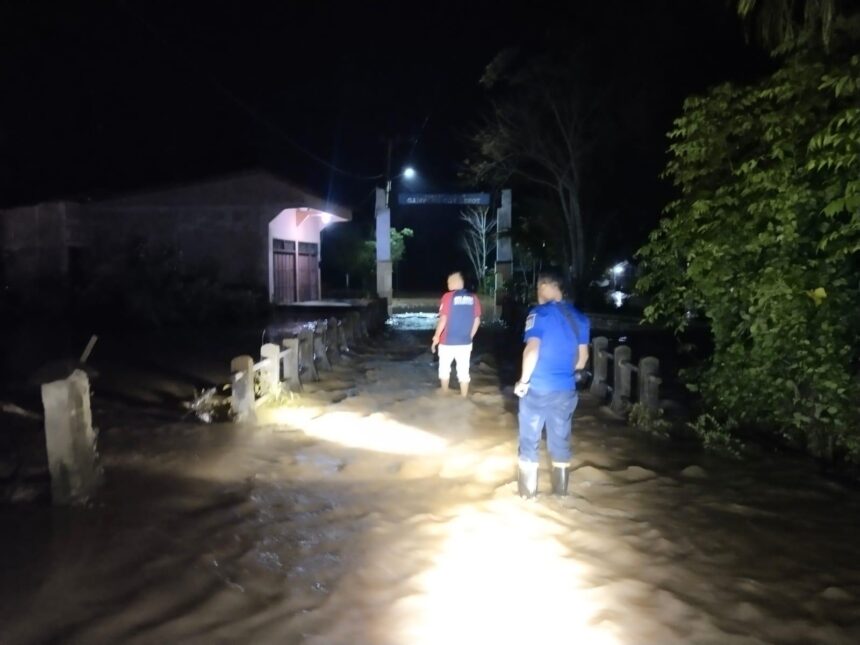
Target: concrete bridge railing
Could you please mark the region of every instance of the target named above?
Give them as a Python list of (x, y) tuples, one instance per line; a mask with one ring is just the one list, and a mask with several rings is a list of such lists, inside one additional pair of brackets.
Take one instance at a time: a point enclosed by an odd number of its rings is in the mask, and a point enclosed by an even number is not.
[(269, 343), (263, 344), (260, 349), (260, 358), (257, 362), (249, 355), (235, 357), (231, 362), (231, 411), (235, 420), (239, 422), (255, 422), (257, 408), (276, 398), (285, 391), (301, 392), (303, 381), (320, 381), (320, 371), (331, 371), (354, 346), (370, 338), (370, 331), (380, 329), (387, 317), (387, 308), (384, 302), (378, 306), (370, 305), (359, 310), (348, 311), (340, 318), (333, 316), (328, 318), (299, 324), (281, 339), (281, 344)]
[[(634, 403), (639, 403), (647, 412), (657, 413), (660, 407), (660, 387), (662, 380), (659, 375), (660, 364), (656, 357), (648, 356), (642, 358), (634, 365), (631, 347), (619, 344), (613, 351), (608, 351), (609, 341), (606, 337), (595, 337), (592, 341), (592, 382), (589, 391), (596, 396), (603, 399), (610, 395), (610, 407), (616, 414), (626, 415)], [(610, 365), (612, 368), (610, 384)]]

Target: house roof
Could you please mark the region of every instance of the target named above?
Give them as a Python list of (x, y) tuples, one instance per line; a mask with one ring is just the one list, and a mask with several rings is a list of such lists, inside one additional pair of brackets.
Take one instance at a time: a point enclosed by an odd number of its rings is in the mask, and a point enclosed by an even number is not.
[(135, 191), (111, 197), (90, 199), (85, 202), (89, 208), (124, 208), (202, 206), (271, 206), (278, 209), (291, 208), (308, 208), (330, 213), (344, 220), (352, 220), (352, 209), (314, 194), (308, 190), (265, 170), (252, 170), (176, 184)]
[(266, 170), (249, 170), (195, 180), (160, 185), (142, 189), (74, 197), (57, 197), (26, 203), (13, 203), (0, 208), (3, 212), (44, 204), (77, 203), (94, 210), (124, 208), (156, 208), (214, 206), (235, 206), (268, 207), (278, 211), (288, 208), (304, 208), (333, 215), (342, 222), (352, 220), (352, 208), (314, 194), (309, 190)]

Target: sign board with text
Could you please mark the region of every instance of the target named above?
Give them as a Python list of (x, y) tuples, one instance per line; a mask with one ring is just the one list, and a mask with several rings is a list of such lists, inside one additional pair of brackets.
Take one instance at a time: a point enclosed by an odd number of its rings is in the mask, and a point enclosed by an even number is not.
[(398, 193), (398, 205), (465, 205), (490, 206), (490, 193)]

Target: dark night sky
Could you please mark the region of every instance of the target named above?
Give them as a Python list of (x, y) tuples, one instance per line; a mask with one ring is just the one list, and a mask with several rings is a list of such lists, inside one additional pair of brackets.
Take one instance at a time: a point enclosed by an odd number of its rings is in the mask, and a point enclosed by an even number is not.
[[(605, 171), (607, 192), (622, 194), (638, 241), (654, 220), (668, 194), (657, 178), (664, 161), (665, 135), (685, 96), (723, 80), (742, 78), (761, 66), (761, 55), (744, 45), (741, 28), (725, 0), (665, 0), (570, 2), (563, 12), (541, 3), (447, 2), (352, 3), (315, 2), (194, 2), (127, 0), (123, 2), (7, 2), (0, 2), (0, 206), (60, 196), (89, 195), (256, 166), (270, 167), (354, 207), (358, 221), (369, 221), (373, 181), (335, 172), (309, 155), (360, 176), (380, 175), (385, 167), (385, 134), (418, 136), (417, 142), (395, 148), (395, 169), (407, 162), (416, 165), (426, 189), (455, 188), (458, 166), (466, 155), (465, 134), (477, 119), (484, 100), (477, 82), (484, 67), (502, 47), (517, 46), (535, 52), (547, 44), (591, 42), (594, 70), (632, 85), (627, 112), (631, 126), (625, 155)], [(419, 233), (402, 276), (406, 286), (426, 288), (437, 281), (425, 269), (433, 258), (442, 266), (458, 262), (452, 249), (457, 210), (418, 209), (394, 213), (395, 224), (414, 226)]]

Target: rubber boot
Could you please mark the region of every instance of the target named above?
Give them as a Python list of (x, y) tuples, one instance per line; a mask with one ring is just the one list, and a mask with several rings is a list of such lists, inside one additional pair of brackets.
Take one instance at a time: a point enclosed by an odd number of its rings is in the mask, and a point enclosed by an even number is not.
[(518, 493), (522, 498), (529, 499), (534, 498), (537, 492), (538, 476), (538, 464), (533, 462), (519, 462), (518, 469)]
[(560, 496), (567, 496), (568, 492), (569, 476), (569, 466), (566, 464), (562, 465), (558, 464), (553, 464), (551, 476), (552, 488), (553, 495)]

